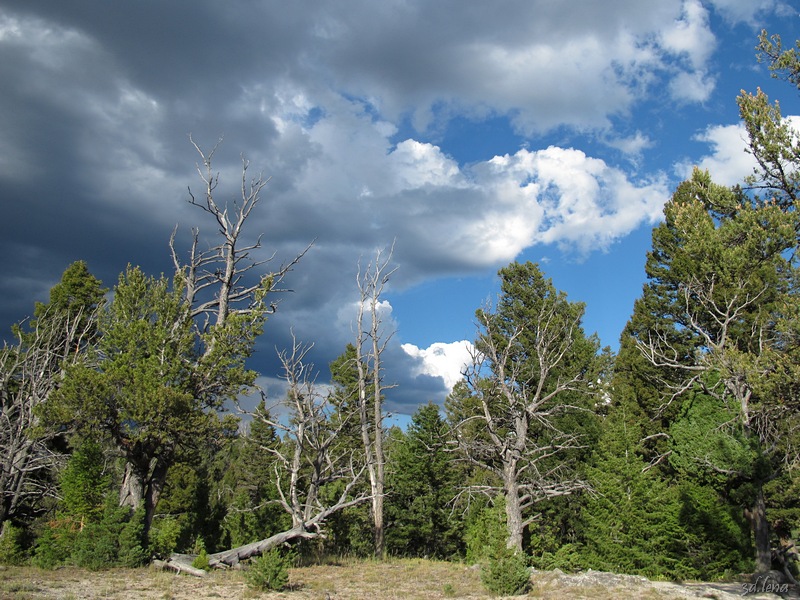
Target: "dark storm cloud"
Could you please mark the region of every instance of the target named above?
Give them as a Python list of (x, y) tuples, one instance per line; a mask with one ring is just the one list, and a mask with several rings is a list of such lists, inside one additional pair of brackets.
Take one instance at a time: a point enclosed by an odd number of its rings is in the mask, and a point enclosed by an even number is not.
[[(213, 164), (222, 179), (217, 198), (234, 199), (241, 172), (240, 152), (251, 161), (250, 174), (271, 176), (260, 211), (251, 218), (250, 241), (263, 232), (263, 257), (275, 253), (275, 266), (294, 257), (314, 238), (317, 242), (286, 283), (295, 291), (285, 295), (258, 348), (267, 370), (275, 365), (273, 348), (286, 346), (292, 327), (300, 339), (316, 342), (313, 358), (323, 372), (350, 338), (357, 265), (395, 241), (395, 261), (400, 267), (391, 283), (399, 288), (441, 276), (492, 270), (540, 241), (574, 243), (578, 229), (588, 249), (601, 247), (654, 217), (667, 190), (659, 178), (634, 179), (601, 161), (573, 151), (507, 149), (510, 155), (470, 166), (460, 165), (433, 144), (395, 138), (407, 116), (421, 131), (450, 115), (507, 117), (525, 133), (563, 126), (606, 131), (612, 116), (626, 113), (654, 85), (687, 71), (704, 91), (706, 54), (686, 41), (684, 22), (706, 32), (703, 9), (693, 1), (668, 0), (655, 7), (632, 1), (606, 6), (587, 0), (565, 6), (549, 0), (488, 3), (436, 2), (302, 2), (185, 0), (121, 2), (44, 0), (0, 3), (0, 191), (0, 256), (11, 257), (13, 266), (0, 273), (0, 322), (5, 326), (26, 316), (72, 261), (82, 258), (109, 287), (129, 262), (155, 274), (172, 271), (167, 240), (178, 223), (178, 249), (187, 248), (189, 228), (199, 226), (204, 240), (212, 241), (216, 226), (187, 201), (187, 185), (197, 190), (196, 154), (186, 137), (190, 134), (207, 152), (224, 135)], [(427, 373), (397, 346), (392, 347), (395, 406), (442, 396), (443, 380)], [(587, 229), (572, 205), (540, 202), (540, 184), (582, 199), (581, 210), (614, 216)], [(676, 55), (693, 55), (684, 68), (671, 63)], [(556, 181), (552, 169), (574, 174), (569, 181)], [(647, 201), (627, 201), (636, 194)]]

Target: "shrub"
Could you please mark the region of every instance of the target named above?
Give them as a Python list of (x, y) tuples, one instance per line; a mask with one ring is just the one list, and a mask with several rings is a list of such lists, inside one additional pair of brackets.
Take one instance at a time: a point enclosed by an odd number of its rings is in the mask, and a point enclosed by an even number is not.
[(105, 523), (91, 523), (84, 528), (76, 538), (72, 551), (71, 558), (76, 566), (96, 571), (110, 568), (116, 565), (118, 557), (118, 547), (117, 538), (119, 533), (108, 528)]
[(19, 565), (23, 563), (25, 559), (25, 554), (23, 541), (24, 541), (25, 530), (15, 526), (7, 520), (3, 525), (0, 535), (0, 564), (9, 565)]
[(497, 498), (493, 505), (484, 507), (468, 520), (465, 536), (466, 546), (466, 559), (468, 563), (474, 564), (484, 562), (490, 549), (504, 544), (508, 534), (506, 526), (505, 504), (502, 498)]
[(68, 519), (57, 519), (45, 524), (44, 528), (36, 541), (32, 562), (35, 566), (45, 569), (52, 569), (67, 562), (70, 558), (77, 535), (79, 525)]
[(166, 516), (154, 520), (154, 522), (149, 532), (149, 549), (152, 554), (160, 558), (168, 558), (178, 547), (178, 543), (183, 532), (183, 526), (178, 520), (172, 516)]
[(583, 559), (581, 555), (581, 549), (579, 545), (572, 543), (567, 543), (558, 548), (555, 552), (543, 552), (540, 559), (533, 564), (538, 568), (545, 570), (549, 570), (560, 569), (567, 572), (576, 572), (582, 570), (583, 566)]
[(244, 574), (246, 582), (255, 589), (261, 591), (278, 591), (284, 589), (288, 584), (288, 571), (294, 557), (294, 553), (282, 553), (278, 548), (274, 548), (251, 561), (250, 567)]
[(502, 545), (495, 545), (489, 552), (488, 560), (484, 563), (480, 574), (482, 583), (490, 592), (500, 595), (516, 595), (526, 593), (530, 586), (530, 573), (527, 563), (527, 558), (523, 553), (519, 553)]
[(125, 567), (137, 567), (146, 563), (149, 557), (147, 541), (144, 534), (144, 527), (145, 513), (144, 508), (140, 507), (130, 516), (130, 520), (125, 523), (122, 528), (119, 539), (119, 565)]
[(206, 550), (204, 541), (199, 537), (195, 544), (195, 550), (198, 554), (192, 563), (193, 567), (207, 571), (210, 570), (209, 558)]

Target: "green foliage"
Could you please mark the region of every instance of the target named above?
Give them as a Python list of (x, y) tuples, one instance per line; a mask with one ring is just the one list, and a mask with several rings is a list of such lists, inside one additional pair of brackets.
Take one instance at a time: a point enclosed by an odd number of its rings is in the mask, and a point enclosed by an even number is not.
[(143, 507), (132, 513), (129, 508), (117, 506), (113, 493), (109, 494), (102, 520), (87, 524), (76, 536), (70, 561), (78, 566), (94, 570), (108, 569), (116, 566), (137, 567), (147, 562), (148, 554), (143, 536), (143, 528), (144, 512)]
[(63, 520), (52, 520), (43, 524), (43, 528), (36, 539), (32, 561), (35, 566), (45, 569), (52, 569), (69, 562), (79, 530), (79, 524), (69, 519)]
[(679, 514), (680, 522), (685, 532), (686, 550), (682, 561), (695, 579), (709, 580), (734, 576), (740, 573), (753, 571), (752, 548), (748, 524), (740, 508), (725, 499), (715, 489), (688, 481), (680, 483), (679, 494), (681, 506)]
[(684, 542), (685, 534), (680, 523), (681, 506), (677, 491), (669, 486), (653, 471), (648, 469), (640, 453), (641, 428), (633, 414), (623, 405), (612, 409), (604, 424), (604, 433), (599, 443), (595, 466), (588, 469), (589, 480), (595, 492), (587, 501), (583, 532), (584, 547), (582, 559), (585, 567), (601, 570), (658, 577), (684, 577), (688, 575), (680, 565), (680, 558), (686, 554)]
[(16, 526), (7, 520), (3, 525), (0, 535), (0, 564), (14, 566), (23, 564), (26, 559), (25, 540), (26, 534), (25, 530), (21, 527)]
[(142, 506), (133, 513), (128, 521), (123, 526), (119, 536), (119, 544), (118, 561), (120, 566), (132, 568), (140, 566), (148, 562), (149, 556), (145, 526), (145, 508)]
[(208, 571), (210, 570), (209, 557), (204, 544), (203, 540), (199, 538), (196, 544), (197, 548), (197, 554), (196, 558), (192, 562), (192, 566), (196, 568)]
[(54, 495), (61, 455), (64, 450), (64, 430), (43, 427), (38, 413), (49, 404), (55, 389), (61, 384), (64, 372), (72, 365), (85, 362), (88, 350), (95, 338), (97, 309), (103, 294), (99, 281), (89, 274), (84, 263), (75, 263), (64, 272), (61, 282), (51, 289), (51, 302), (47, 304), (36, 303), (35, 317), (11, 328), (17, 343), (4, 345), (0, 350), (0, 397), (2, 401), (0, 432), (2, 446), (0, 472), (0, 524), (10, 519), (17, 523), (29, 523), (36, 517), (50, 510), (49, 501)]
[(116, 494), (110, 493), (106, 497), (101, 517), (94, 521), (81, 521), (69, 516), (63, 516), (47, 523), (37, 539), (33, 563), (42, 568), (54, 568), (61, 565), (70, 564), (93, 570), (107, 569), (118, 566), (131, 567), (140, 566), (146, 562), (149, 556), (143, 534), (144, 510), (140, 509), (132, 514), (128, 507), (118, 507), (116, 500)]
[(468, 563), (473, 564), (484, 562), (490, 549), (504, 546), (508, 535), (505, 523), (505, 506), (501, 499), (496, 499), (493, 505), (489, 505), (475, 512), (474, 516), (467, 520), (465, 535), (466, 549), (466, 559)]
[(160, 558), (166, 558), (178, 549), (179, 541), (185, 532), (185, 528), (179, 519), (172, 515), (156, 517), (149, 531), (148, 541), (151, 553)]
[[(138, 480), (146, 510), (145, 529), (149, 526), (155, 507), (146, 503), (157, 499), (171, 465), (177, 461), (182, 450), (196, 447), (220, 431), (220, 420), (211, 408), (217, 408), (223, 399), (216, 380), (208, 381), (209, 371), (199, 368), (193, 324), (179, 288), (172, 287), (167, 279), (147, 277), (139, 268), (130, 267), (121, 275), (115, 290), (114, 299), (100, 321), (99, 355), (103, 358), (98, 369), (80, 366), (70, 370), (62, 386), (45, 407), (45, 418), (54, 425), (70, 423), (89, 436), (108, 436), (125, 457), (131, 475)], [(234, 389), (226, 388), (229, 393), (239, 392), (238, 384)]]
[(758, 438), (744, 431), (738, 410), (709, 395), (697, 391), (687, 396), (682, 414), (673, 424), (670, 430), (673, 450), (669, 457), (670, 464), (681, 474), (697, 482), (710, 485), (719, 490), (728, 490), (743, 481), (767, 478), (771, 469), (763, 454)]
[(531, 586), (530, 571), (527, 562), (527, 558), (523, 553), (507, 548), (501, 543), (493, 546), (490, 550), (485, 563), (481, 568), (480, 577), (483, 584), (489, 591), (495, 594), (504, 596), (525, 594)]
[(576, 572), (582, 570), (585, 561), (582, 553), (582, 549), (580, 545), (576, 543), (566, 543), (553, 552), (547, 551), (544, 552), (538, 562), (538, 568), (545, 570), (550, 570), (559, 569), (566, 572)]
[(421, 406), (416, 412), (406, 434), (394, 429), (387, 450), (387, 459), (390, 465), (388, 472), (386, 509), (387, 521), (386, 543), (390, 554), (402, 553), (411, 556), (428, 556), (442, 559), (452, 557), (459, 552), (460, 540), (459, 527), (448, 504), (456, 494), (457, 474), (452, 459), (452, 453), (448, 451), (446, 438), (448, 427), (435, 404), (431, 403)]
[(37, 318), (53, 309), (75, 313), (83, 313), (88, 320), (89, 316), (88, 311), (93, 307), (102, 303), (104, 294), (109, 290), (102, 287), (102, 282), (91, 274), (85, 261), (79, 260), (69, 265), (64, 271), (58, 284), (52, 287), (50, 291), (48, 304), (36, 303), (34, 314)]
[(102, 513), (104, 500), (109, 488), (111, 478), (106, 469), (106, 459), (100, 444), (90, 438), (81, 441), (71, 455), (61, 476), (60, 485), (62, 495), (61, 508), (64, 514), (68, 515), (82, 522), (97, 520)]
[(281, 591), (288, 585), (289, 577), (288, 571), (294, 559), (294, 553), (281, 550), (277, 548), (273, 548), (250, 562), (249, 568), (244, 573), (245, 582), (253, 588), (259, 591)]

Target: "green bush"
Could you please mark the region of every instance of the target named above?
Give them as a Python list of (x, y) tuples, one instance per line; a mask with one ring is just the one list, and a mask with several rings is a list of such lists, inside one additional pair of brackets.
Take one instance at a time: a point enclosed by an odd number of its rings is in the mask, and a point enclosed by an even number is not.
[(7, 565), (21, 565), (25, 560), (24, 540), (25, 534), (25, 530), (15, 526), (7, 520), (3, 525), (0, 535), (0, 564)]
[(117, 538), (119, 533), (109, 529), (105, 523), (91, 523), (84, 528), (76, 538), (71, 555), (72, 560), (76, 566), (96, 571), (110, 568), (116, 565), (118, 558), (118, 547)]
[(45, 569), (52, 569), (69, 561), (78, 533), (79, 524), (69, 519), (57, 519), (45, 524), (44, 528), (37, 538), (32, 561), (35, 566)]
[(517, 552), (502, 545), (495, 545), (489, 552), (488, 560), (483, 565), (480, 575), (482, 583), (490, 592), (500, 595), (517, 595), (526, 593), (530, 586), (530, 573), (527, 562), (527, 558), (524, 553)]
[(119, 565), (125, 567), (137, 567), (147, 563), (149, 555), (147, 541), (144, 534), (144, 525), (145, 513), (144, 508), (140, 507), (131, 515), (129, 520), (123, 525), (119, 538)]
[(210, 571), (210, 567), (208, 554), (205, 549), (202, 549), (196, 558), (193, 560), (192, 565), (194, 567), (201, 570)]
[(288, 584), (288, 570), (292, 563), (295, 553), (282, 553), (278, 548), (274, 548), (251, 561), (249, 569), (243, 573), (246, 581), (254, 589), (261, 591), (278, 591), (284, 589)]
[(170, 515), (155, 519), (149, 533), (149, 548), (152, 555), (162, 558), (167, 558), (177, 550), (179, 541), (183, 533), (184, 527), (177, 518)]
[(468, 519), (465, 535), (466, 547), (466, 559), (468, 563), (474, 564), (483, 562), (487, 557), (487, 552), (492, 548), (503, 545), (508, 535), (506, 524), (505, 504), (502, 498), (496, 498), (493, 505), (484, 507)]
[(558, 548), (555, 552), (544, 551), (538, 561), (534, 562), (534, 566), (543, 570), (553, 570), (557, 568), (567, 572), (576, 572), (583, 569), (583, 559), (581, 555), (581, 547), (577, 544), (571, 543), (567, 543)]
[(198, 554), (192, 563), (193, 567), (207, 571), (210, 570), (209, 558), (206, 550), (204, 541), (200, 538), (198, 538), (195, 544), (195, 550)]

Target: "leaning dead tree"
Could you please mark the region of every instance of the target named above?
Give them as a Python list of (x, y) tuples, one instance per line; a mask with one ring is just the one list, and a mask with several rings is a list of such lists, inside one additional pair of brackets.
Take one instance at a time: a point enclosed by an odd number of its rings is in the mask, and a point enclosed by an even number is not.
[(393, 386), (384, 384), (383, 377), (382, 355), (394, 332), (385, 332), (380, 312), (381, 296), (385, 287), (396, 268), (390, 266), (393, 253), (393, 245), (387, 254), (377, 250), (374, 262), (369, 262), (362, 272), (360, 264), (357, 279), (359, 299), (356, 323), (355, 357), (358, 376), (358, 401), (360, 426), (371, 491), (371, 514), (373, 522), (374, 554), (381, 559), (385, 554), (384, 514), (385, 460), (383, 445), (384, 429), (383, 392)]
[[(292, 526), (287, 530), (261, 540), (232, 549), (209, 555), (209, 566), (219, 568), (233, 567), (241, 562), (292, 540), (311, 539), (324, 536), (325, 521), (334, 513), (367, 500), (371, 496), (358, 489), (366, 467), (359, 452), (336, 443), (337, 439), (350, 420), (359, 418), (355, 411), (343, 415), (329, 402), (329, 396), (321, 394), (316, 388), (314, 366), (305, 360), (313, 345), (303, 345), (294, 340), (291, 350), (279, 353), (287, 389), (286, 395), (280, 405), (267, 410), (247, 414), (259, 419), (282, 434), (282, 443), (276, 447), (264, 446), (261, 450), (272, 454), (274, 459), (273, 476), (277, 491), (275, 502), (291, 516)], [(190, 566), (195, 556), (176, 554), (160, 566), (199, 575), (205, 573)], [(285, 419), (273, 418), (272, 412), (285, 414)], [(339, 490), (332, 498), (328, 492), (333, 489)]]

